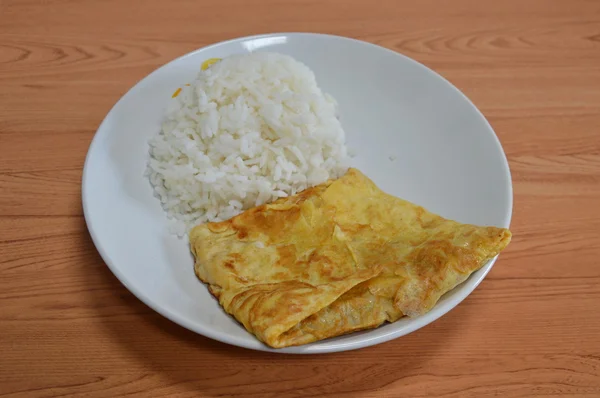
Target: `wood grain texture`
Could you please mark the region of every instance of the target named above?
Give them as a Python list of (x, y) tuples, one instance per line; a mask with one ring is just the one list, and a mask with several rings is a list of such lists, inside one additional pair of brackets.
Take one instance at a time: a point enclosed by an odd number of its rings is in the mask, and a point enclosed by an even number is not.
[[(231, 396), (268, 397), (463, 397), (600, 396), (600, 49), (600, 2), (596, 0), (535, 0), (375, 1), (347, 0), (316, 1), (174, 0), (0, 0), (0, 397), (94, 397), (135, 396), (222, 397)], [(162, 318), (133, 297), (108, 271), (87, 234), (80, 201), (80, 179), (85, 154), (96, 128), (115, 101), (138, 80), (168, 60), (208, 44), (237, 36), (276, 31), (315, 31), (359, 38), (399, 51), (436, 70), (465, 92), (490, 120), (505, 148), (513, 175), (515, 202), (512, 228), (515, 238), (481, 286), (457, 308), (433, 324), (406, 337), (359, 351), (307, 357), (269, 354), (230, 347), (196, 335)]]

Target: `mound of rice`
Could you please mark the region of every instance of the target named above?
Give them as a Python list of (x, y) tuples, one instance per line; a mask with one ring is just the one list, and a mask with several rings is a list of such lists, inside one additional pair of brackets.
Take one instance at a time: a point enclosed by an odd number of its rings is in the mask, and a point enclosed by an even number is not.
[(339, 178), (347, 169), (347, 155), (344, 132), (338, 119), (335, 100), (321, 91), (312, 72), (308, 67), (288, 56), (274, 53), (253, 53), (225, 58), (199, 73), (195, 81), (183, 87), (170, 104), (160, 133), (151, 139), (147, 173), (154, 190), (169, 218), (175, 221), (173, 232), (182, 236), (193, 226), (200, 223), (226, 220), (249, 208), (291, 195), (332, 178)]

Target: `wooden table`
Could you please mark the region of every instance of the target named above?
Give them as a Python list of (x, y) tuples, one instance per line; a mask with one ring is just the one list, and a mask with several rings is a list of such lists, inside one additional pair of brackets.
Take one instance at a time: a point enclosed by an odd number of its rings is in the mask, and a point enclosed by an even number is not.
[[(328, 1), (158, 1), (0, 0), (0, 395), (18, 397), (82, 396), (109, 397), (128, 394), (140, 396), (220, 396), (281, 397), (338, 396), (367, 397), (600, 396), (600, 53), (600, 1), (584, 0)], [(220, 40), (257, 33), (278, 31), (314, 31), (355, 37), (399, 51), (435, 69), (466, 93), (490, 120), (503, 144), (512, 168), (515, 200), (512, 242), (481, 286), (460, 306), (430, 326), (395, 341), (357, 351), (318, 356), (290, 356), (254, 352), (217, 343), (171, 323), (141, 303), (114, 278), (97, 253), (85, 228), (80, 198), (80, 181), (86, 150), (102, 118), (124, 92), (153, 69), (182, 54)]]

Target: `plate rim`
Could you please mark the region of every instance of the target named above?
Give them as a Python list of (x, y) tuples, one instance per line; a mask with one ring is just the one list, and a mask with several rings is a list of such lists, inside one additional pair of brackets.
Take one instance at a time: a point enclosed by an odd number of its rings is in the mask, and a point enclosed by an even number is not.
[(509, 229), (513, 212), (513, 194), (512, 177), (509, 163), (499, 137), (485, 116), (466, 95), (442, 75), (425, 65), (403, 54), (376, 44), (345, 36), (321, 33), (303, 32), (278, 32), (238, 37), (218, 42), (199, 48), (168, 61), (140, 79), (123, 94), (112, 106), (98, 126), (91, 141), (85, 158), (81, 182), (81, 199), (86, 226), (96, 249), (109, 269), (122, 285), (144, 304), (167, 319), (193, 332), (222, 343), (253, 350), (290, 354), (320, 354), (359, 349), (382, 343), (404, 336), (424, 327), (445, 315), (467, 298), (479, 285), (491, 270), (499, 255), (491, 259), (480, 269), (480, 273), (475, 279), (473, 274), (461, 284), (462, 288), (451, 299), (444, 302), (442, 306), (438, 304), (428, 313), (414, 320), (403, 328), (370, 338), (365, 338), (356, 342), (321, 347), (310, 344), (279, 349), (273, 349), (259, 342), (259, 346), (252, 346), (242, 341), (237, 341), (226, 335), (215, 332), (161, 307), (159, 302), (139, 290), (128, 281), (103, 246), (91, 220), (91, 211), (88, 206), (87, 193), (90, 182), (88, 177), (91, 155), (104, 134), (100, 134), (111, 115), (125, 99), (154, 75), (183, 59), (195, 56), (199, 53), (219, 46), (264, 38), (283, 37), (319, 37), (350, 41), (360, 45), (374, 47), (379, 50), (401, 57), (406, 61), (416, 64), (434, 78), (441, 79), (447, 86), (458, 94), (468, 103), (490, 132), (501, 155), (502, 165), (508, 181), (506, 196), (508, 207), (502, 227)]

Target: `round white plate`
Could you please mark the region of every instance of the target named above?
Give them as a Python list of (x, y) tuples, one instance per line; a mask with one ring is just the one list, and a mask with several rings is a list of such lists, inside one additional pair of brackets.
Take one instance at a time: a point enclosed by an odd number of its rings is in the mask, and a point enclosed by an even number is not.
[(99, 252), (117, 278), (144, 303), (171, 320), (202, 335), (227, 343), (253, 349), (292, 353), (319, 353), (353, 349), (380, 343), (417, 330), (443, 315), (463, 300), (482, 280), (492, 267), (493, 260), (455, 289), (444, 296), (432, 311), (416, 319), (405, 318), (370, 331), (360, 332), (303, 346), (276, 350), (269, 349), (224, 312), (195, 275), (187, 240), (170, 235), (166, 217), (144, 174), (148, 153), (148, 139), (159, 131), (163, 112), (174, 90), (195, 77), (202, 62), (207, 59), (254, 51), (269, 51), (289, 54), (313, 69), (322, 89), (335, 97), (339, 103), (341, 122), (347, 134), (347, 146), (357, 154), (352, 163), (385, 191), (421, 205), (445, 217), (468, 223), (508, 227), (512, 211), (512, 189), (509, 168), (501, 146), (490, 125), (472, 103), (454, 86), (426, 67), (402, 55), (375, 45), (347, 38), (318, 34), (286, 33), (241, 38), (209, 46), (172, 61), (147, 76), (122, 97), (108, 114), (95, 135), (86, 159), (82, 190), (84, 212), (89, 231)]

